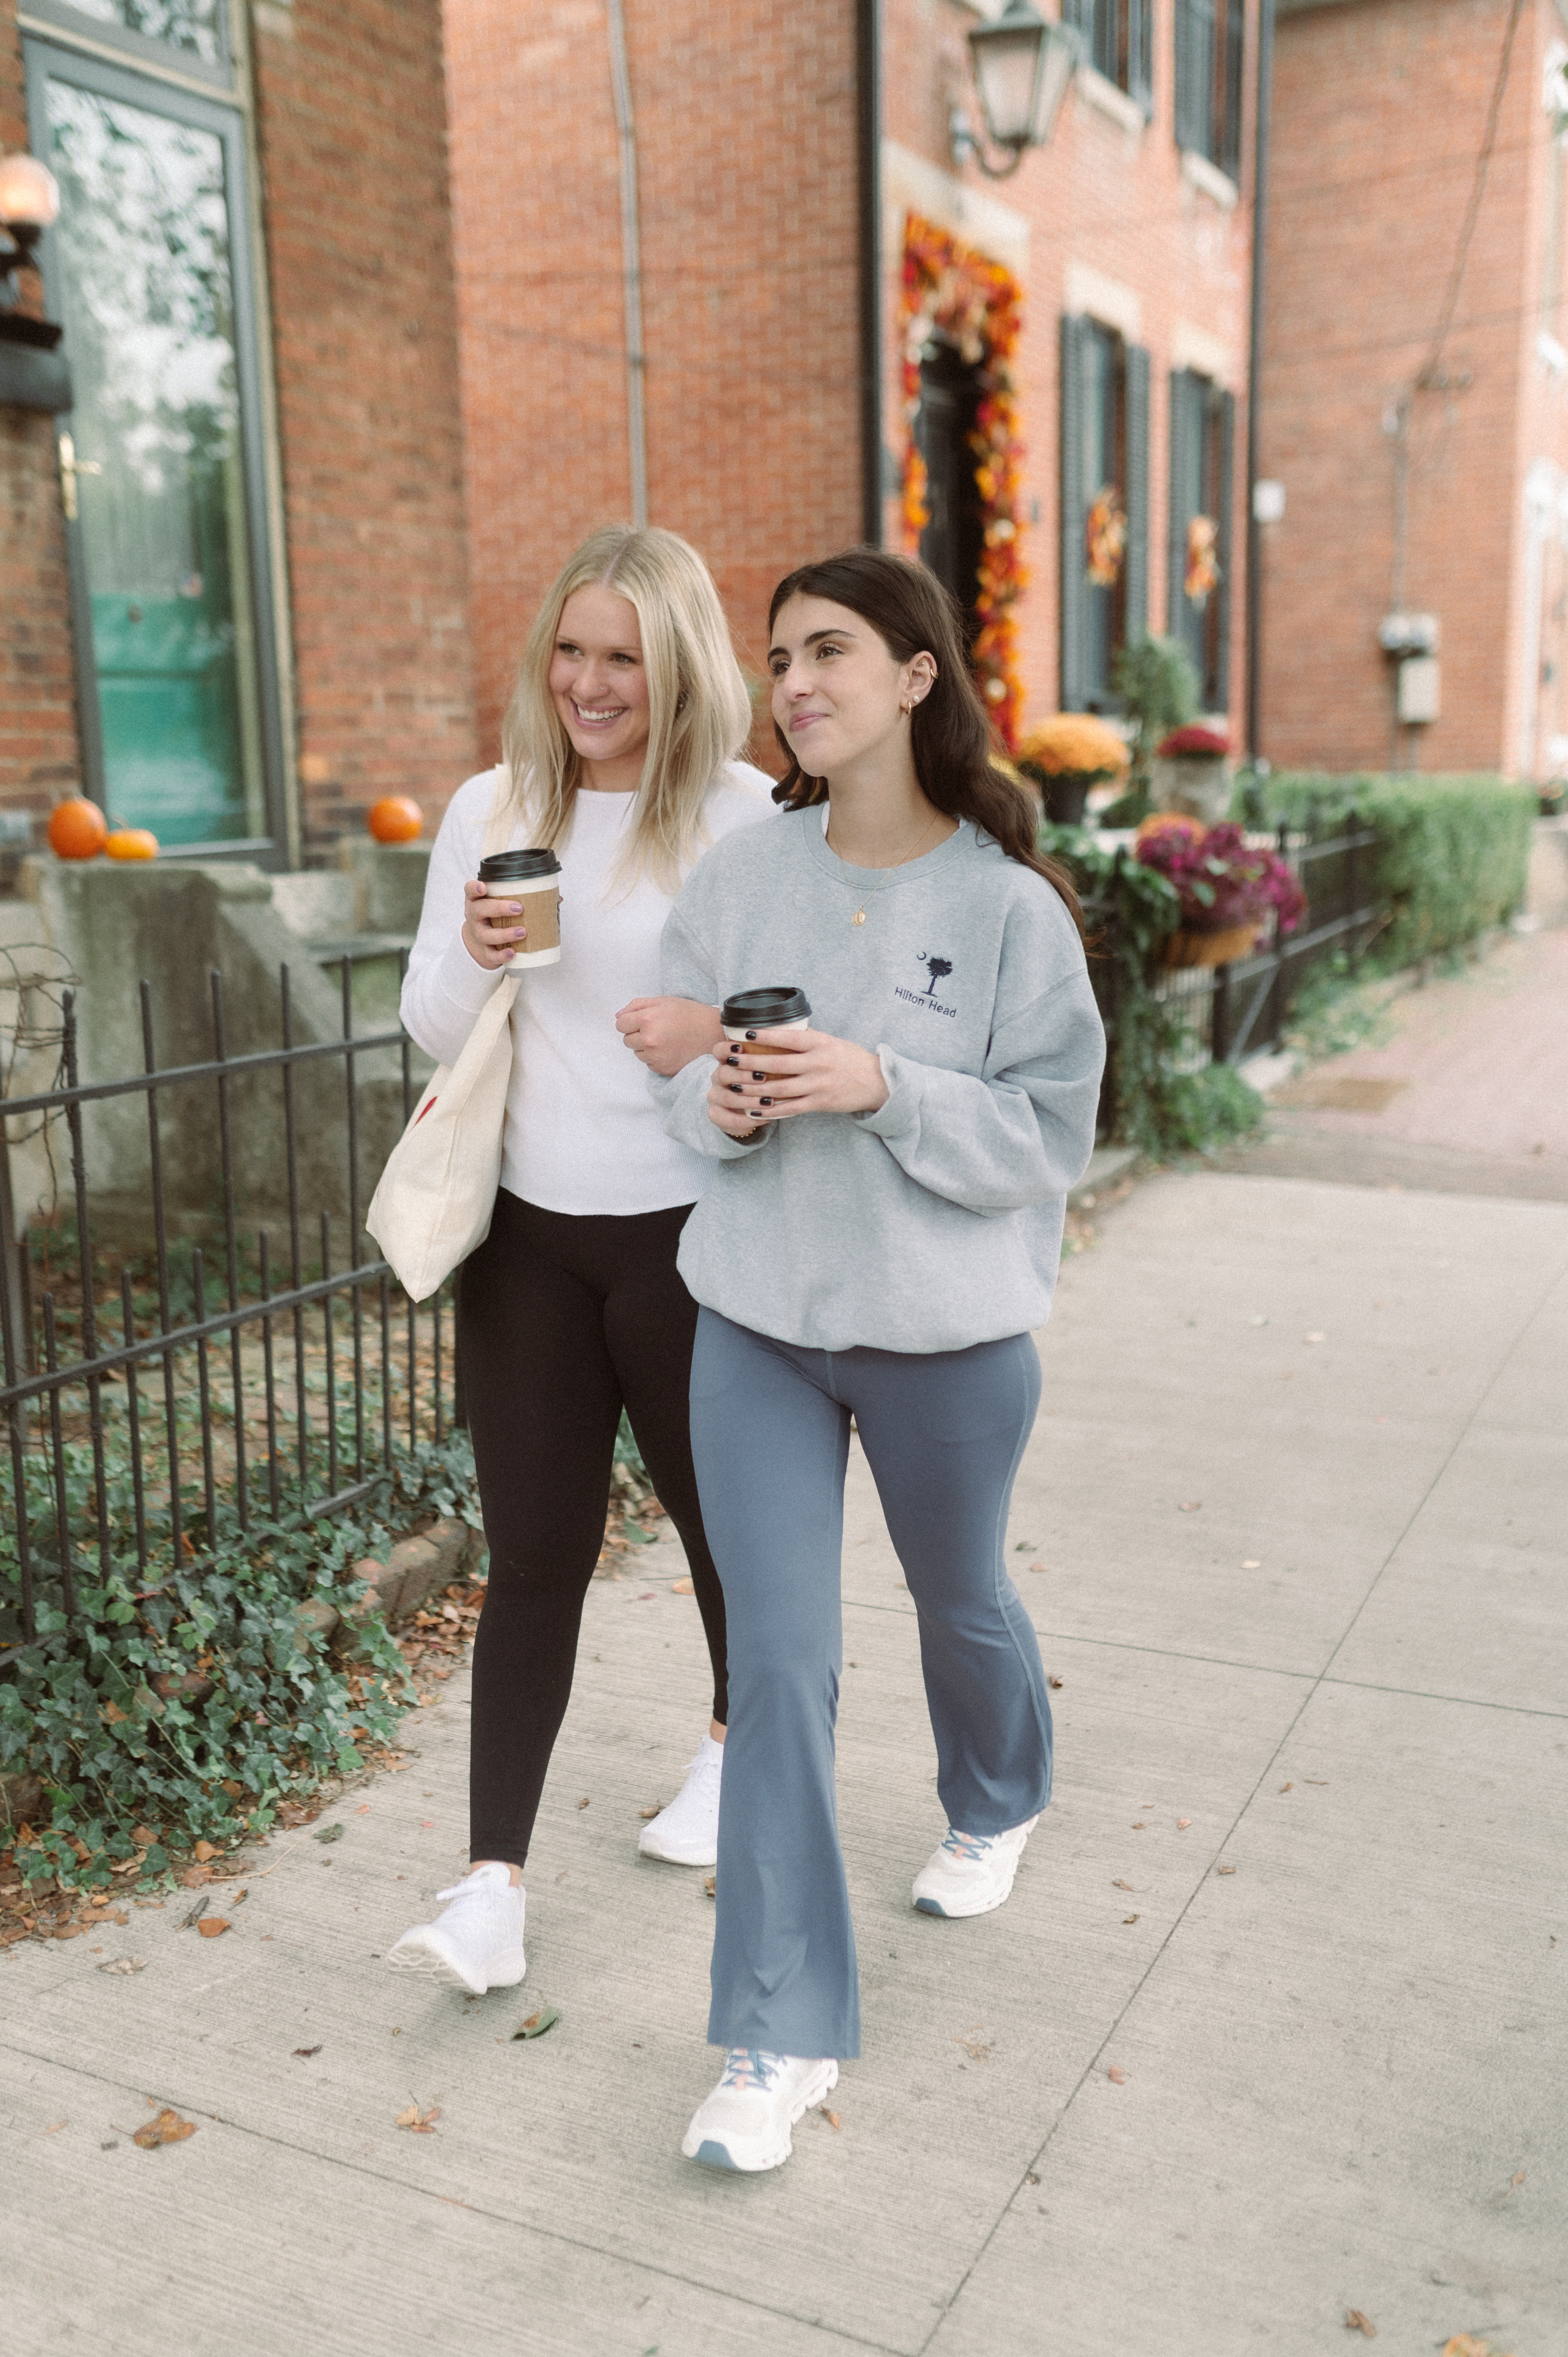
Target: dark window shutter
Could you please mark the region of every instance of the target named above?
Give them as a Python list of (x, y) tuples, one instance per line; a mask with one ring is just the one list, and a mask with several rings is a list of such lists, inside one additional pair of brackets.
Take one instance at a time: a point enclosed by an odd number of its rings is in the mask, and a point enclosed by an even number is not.
[(1224, 61), (1224, 113), (1217, 160), (1231, 178), (1240, 183), (1245, 18), (1241, 0), (1225, 0)]
[(1085, 320), (1066, 315), (1061, 318), (1059, 588), (1060, 664), (1059, 704), (1062, 711), (1083, 710), (1086, 697), (1084, 629), (1085, 564), (1083, 540), (1089, 493), (1083, 481)]
[(1233, 479), (1235, 447), (1235, 397), (1227, 392), (1218, 395), (1219, 481), (1218, 485), (1217, 554), (1219, 571), (1217, 632), (1213, 683), (1213, 710), (1227, 711), (1230, 701), (1230, 648), (1231, 611)]
[(1128, 530), (1124, 571), (1124, 643), (1133, 646), (1147, 634), (1149, 597), (1149, 453), (1150, 358), (1146, 350), (1128, 345), (1125, 349), (1125, 502)]
[(1206, 48), (1198, 17), (1198, 0), (1176, 0), (1175, 25), (1175, 137), (1179, 149), (1197, 150), (1203, 146), (1202, 67)]
[(1152, 0), (1127, 0), (1129, 65), (1127, 87), (1130, 94), (1140, 103), (1146, 118), (1153, 118), (1153, 47)]
[(1168, 498), (1166, 633), (1193, 646), (1192, 612), (1185, 594), (1188, 524), (1201, 500), (1203, 382), (1189, 371), (1177, 371), (1170, 376), (1170, 465)]

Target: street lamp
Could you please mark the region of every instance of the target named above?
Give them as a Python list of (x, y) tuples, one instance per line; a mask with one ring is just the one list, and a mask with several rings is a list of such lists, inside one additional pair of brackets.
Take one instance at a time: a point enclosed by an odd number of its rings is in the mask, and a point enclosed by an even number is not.
[(7, 233), (10, 251), (0, 250), (0, 339), (50, 351), (59, 344), (62, 331), (59, 326), (27, 316), (16, 307), (15, 273), (25, 267), (36, 267), (33, 250), (41, 234), (59, 216), (60, 202), (58, 186), (48, 167), (28, 154), (16, 154), (0, 158), (0, 226)]
[(1043, 17), (1028, 0), (1010, 0), (999, 18), (972, 27), (968, 35), (973, 75), (987, 134), (993, 145), (1008, 151), (1010, 159), (1001, 166), (991, 164), (962, 107), (953, 108), (950, 134), (954, 160), (972, 159), (990, 178), (1002, 178), (1017, 170), (1026, 148), (1047, 145), (1064, 96), (1079, 59), (1079, 38), (1075, 28)]

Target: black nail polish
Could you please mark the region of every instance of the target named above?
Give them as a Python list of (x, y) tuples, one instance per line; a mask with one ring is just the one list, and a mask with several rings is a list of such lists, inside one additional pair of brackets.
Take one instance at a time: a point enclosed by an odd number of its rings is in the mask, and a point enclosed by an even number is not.
[(768, 1076), (765, 1071), (758, 1070), (753, 1071), (752, 1077), (756, 1080), (765, 1080)]
[(738, 1060), (736, 1056), (732, 1055), (726, 1059), (727, 1065), (731, 1069), (738, 1069)]
[(757, 1036), (756, 1030), (748, 1030), (746, 1034), (746, 1038), (749, 1040), (755, 1040)]
[(773, 1100), (768, 1096), (764, 1095), (760, 1100), (760, 1104), (766, 1107), (771, 1106)]
[(733, 1082), (727, 1084), (731, 1092), (738, 1094), (743, 1092), (742, 1083)]

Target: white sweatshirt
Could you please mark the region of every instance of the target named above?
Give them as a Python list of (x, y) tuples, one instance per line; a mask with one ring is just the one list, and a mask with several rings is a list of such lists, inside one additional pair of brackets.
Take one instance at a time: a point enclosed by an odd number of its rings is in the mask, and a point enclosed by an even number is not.
[[(714, 1166), (665, 1133), (648, 1088), (648, 1072), (616, 1029), (615, 1016), (631, 997), (660, 996), (660, 939), (672, 897), (644, 875), (628, 892), (609, 881), (631, 822), (637, 795), (585, 791), (577, 795), (569, 839), (561, 848), (562, 956), (556, 964), (524, 970), (510, 1020), (514, 1062), (506, 1114), (500, 1184), (505, 1189), (541, 1208), (577, 1215), (644, 1213), (697, 1200)], [(451, 800), (432, 850), (422, 915), (402, 996), (402, 1018), (413, 1039), (441, 1063), (454, 1062), (502, 972), (480, 968), (463, 945), (464, 882), (476, 877), (498, 772), (492, 770), (468, 780)], [(707, 843), (774, 813), (768, 777), (746, 763), (728, 763), (707, 795), (703, 815)], [(527, 822), (517, 822), (508, 847), (528, 844)]]

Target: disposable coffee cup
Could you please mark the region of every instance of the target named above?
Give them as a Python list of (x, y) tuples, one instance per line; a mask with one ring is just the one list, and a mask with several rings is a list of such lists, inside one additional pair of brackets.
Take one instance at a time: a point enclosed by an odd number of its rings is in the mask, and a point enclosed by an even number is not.
[(521, 902), (521, 918), (514, 918), (510, 911), (488, 911), (485, 901), (476, 904), (475, 913), (502, 927), (521, 922), (527, 929), (523, 943), (515, 952), (510, 965), (522, 969), (553, 963), (560, 960), (559, 888), (560, 862), (553, 848), (524, 848), (492, 855), (480, 862), (479, 879), (485, 888), (486, 899)]
[[(765, 1029), (775, 1031), (804, 1030), (810, 1026), (811, 1008), (804, 993), (795, 985), (758, 988), (733, 995), (725, 1001), (721, 1010), (721, 1021), (725, 1039), (745, 1044), (748, 1032)], [(787, 1052), (781, 1044), (768, 1052)]]

